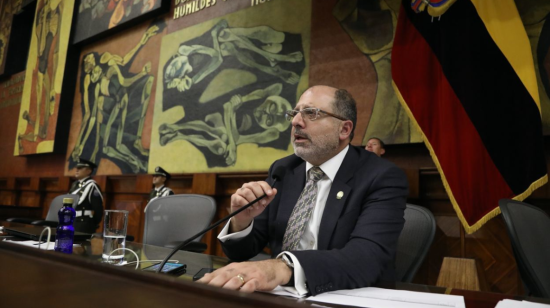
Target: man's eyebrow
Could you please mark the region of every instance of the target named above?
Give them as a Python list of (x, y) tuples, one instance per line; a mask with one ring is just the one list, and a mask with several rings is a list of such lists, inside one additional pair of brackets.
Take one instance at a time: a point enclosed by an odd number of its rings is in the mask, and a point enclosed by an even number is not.
[[(305, 104), (301, 107), (304, 107), (301, 109), (310, 108), (315, 108), (313, 107), (312, 106), (308, 104)], [(299, 108), (298, 108), (299, 106), (295, 106), (293, 110), (299, 110)]]

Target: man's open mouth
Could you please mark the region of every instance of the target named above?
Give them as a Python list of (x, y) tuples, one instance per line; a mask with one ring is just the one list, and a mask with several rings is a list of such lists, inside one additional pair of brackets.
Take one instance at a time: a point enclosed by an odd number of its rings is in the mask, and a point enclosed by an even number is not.
[(294, 134), (294, 141), (297, 142), (303, 142), (307, 140), (309, 140), (309, 138), (308, 137), (304, 135)]

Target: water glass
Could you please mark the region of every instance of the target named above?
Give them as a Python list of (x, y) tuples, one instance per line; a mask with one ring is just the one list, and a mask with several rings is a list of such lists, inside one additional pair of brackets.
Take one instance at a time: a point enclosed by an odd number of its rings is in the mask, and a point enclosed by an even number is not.
[[(129, 212), (124, 210), (106, 210), (104, 217), (103, 249), (102, 259), (105, 262), (113, 264), (121, 264), (124, 260), (124, 250), (119, 248), (125, 248), (125, 241), (126, 237)], [(117, 249), (121, 249), (114, 252), (112, 252)]]

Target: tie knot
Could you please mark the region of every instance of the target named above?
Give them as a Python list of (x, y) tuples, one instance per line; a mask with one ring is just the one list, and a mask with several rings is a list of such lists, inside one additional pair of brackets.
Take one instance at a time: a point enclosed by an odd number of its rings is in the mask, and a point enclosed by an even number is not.
[(319, 181), (325, 174), (324, 173), (319, 167), (314, 167), (309, 170), (309, 179), (315, 182)]

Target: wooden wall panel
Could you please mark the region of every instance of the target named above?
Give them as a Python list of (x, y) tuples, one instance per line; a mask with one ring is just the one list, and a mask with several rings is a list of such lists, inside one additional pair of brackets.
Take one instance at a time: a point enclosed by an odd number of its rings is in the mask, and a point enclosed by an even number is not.
[[(178, 176), (180, 175), (175, 175), (167, 182), (167, 186), (168, 186), (173, 190), (175, 194), (188, 194), (193, 193), (192, 188), (193, 184), (193, 176), (191, 175), (186, 175)], [(149, 189), (147, 193), (152, 189), (152, 184), (150, 184)]]
[(0, 190), (0, 205), (5, 206), (15, 206), (15, 193), (12, 191)]
[(15, 181), (15, 188), (19, 190), (30, 189), (31, 189), (31, 178), (29, 177), (23, 177), (21, 178), (16, 178)]
[(9, 178), (0, 178), (0, 206), (15, 206), (16, 204), (16, 199), (15, 184), (15, 180), (14, 176)]
[(19, 206), (28, 207), (39, 207), (39, 194), (38, 192), (28, 191), (23, 191), (19, 194), (18, 199), (18, 204)]

